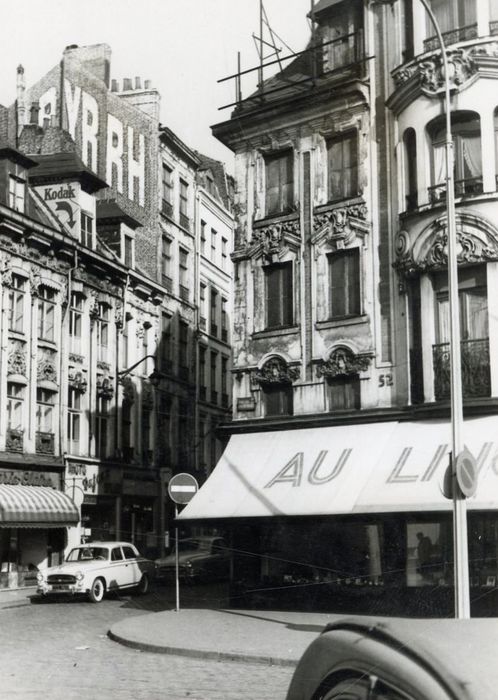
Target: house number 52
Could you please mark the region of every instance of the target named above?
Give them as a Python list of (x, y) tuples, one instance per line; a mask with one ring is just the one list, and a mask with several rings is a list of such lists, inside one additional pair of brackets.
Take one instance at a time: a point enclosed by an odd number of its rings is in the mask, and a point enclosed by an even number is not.
[(393, 375), (389, 373), (390, 374), (383, 374), (379, 375), (379, 387), (380, 387), (389, 386), (387, 387), (393, 386)]

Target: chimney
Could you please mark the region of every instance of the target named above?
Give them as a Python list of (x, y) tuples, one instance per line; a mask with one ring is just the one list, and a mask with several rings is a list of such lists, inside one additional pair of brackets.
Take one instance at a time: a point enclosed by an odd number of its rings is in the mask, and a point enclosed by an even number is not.
[(116, 79), (112, 79), (111, 84), (111, 91), (114, 92), (118, 92), (119, 90), (118, 82)]
[(141, 88), (141, 78), (139, 77), (135, 77), (135, 88), (136, 90), (140, 90)]
[(132, 80), (129, 78), (124, 78), (123, 81), (123, 91), (130, 91), (133, 89), (132, 84)]
[(110, 83), (110, 72), (111, 50), (107, 44), (98, 44), (81, 47), (73, 44), (66, 47), (63, 53), (63, 59), (73, 62), (81, 66), (100, 80), (109, 88)]
[(25, 94), (25, 86), (24, 69), (22, 65), (17, 66), (17, 81), (16, 85), (17, 91), (17, 135), (19, 136), (25, 123), (26, 119)]
[(151, 89), (151, 80), (145, 80), (144, 83), (144, 89), (147, 90)]
[(31, 103), (30, 114), (30, 124), (38, 125), (38, 123), (40, 108), (39, 101), (35, 101)]

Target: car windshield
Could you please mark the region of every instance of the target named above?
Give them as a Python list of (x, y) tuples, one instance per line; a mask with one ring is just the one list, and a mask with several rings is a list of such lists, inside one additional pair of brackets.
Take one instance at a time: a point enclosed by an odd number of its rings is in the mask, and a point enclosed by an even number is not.
[(108, 560), (109, 556), (109, 550), (106, 548), (98, 546), (87, 546), (83, 547), (73, 548), (65, 560), (69, 562), (85, 561), (100, 560)]

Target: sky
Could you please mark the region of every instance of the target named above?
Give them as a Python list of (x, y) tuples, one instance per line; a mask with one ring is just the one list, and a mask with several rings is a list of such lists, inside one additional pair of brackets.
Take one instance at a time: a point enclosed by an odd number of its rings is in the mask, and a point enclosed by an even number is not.
[[(2, 10), (2, 41), (0, 45), (0, 103), (7, 106), (14, 102), (16, 95), (16, 68), (20, 64), (24, 65), (26, 84), (28, 88), (60, 61), (64, 48), (69, 44), (85, 45), (106, 42), (112, 49), (111, 77), (122, 81), (124, 77), (150, 79), (161, 94), (161, 121), (175, 132), (189, 146), (226, 163), (229, 171), (233, 170), (232, 153), (211, 136), (210, 125), (229, 119), (231, 108), (219, 111), (218, 107), (235, 101), (235, 81), (217, 84), (218, 79), (235, 73), (237, 69), (237, 51), (241, 52), (242, 69), (255, 67), (259, 61), (253, 36), (259, 34), (259, 0), (80, 0), (25, 0), (16, 3), (0, 0)], [(285, 56), (288, 52), (286, 44), (295, 52), (304, 49), (311, 31), (306, 16), (310, 9), (311, 0), (263, 0), (270, 28), (284, 41), (275, 40)], [(243, 96), (247, 96), (255, 86), (256, 72), (242, 81)]]

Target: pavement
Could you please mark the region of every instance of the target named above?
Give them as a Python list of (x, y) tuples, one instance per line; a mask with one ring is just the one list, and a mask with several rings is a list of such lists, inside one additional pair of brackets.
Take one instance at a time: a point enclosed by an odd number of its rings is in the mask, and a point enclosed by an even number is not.
[(239, 661), (282, 666), (295, 666), (304, 651), (329, 622), (341, 616), (315, 613), (283, 612), (223, 609), (190, 609), (170, 610), (132, 617), (113, 624), (108, 633), (111, 639), (126, 646), (145, 651), (221, 661)]

